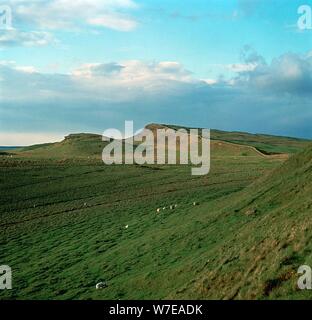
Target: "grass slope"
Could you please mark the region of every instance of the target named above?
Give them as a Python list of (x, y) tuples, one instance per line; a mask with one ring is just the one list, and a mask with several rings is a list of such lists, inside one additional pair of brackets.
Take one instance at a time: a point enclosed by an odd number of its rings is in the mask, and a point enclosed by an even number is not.
[[(96, 135), (79, 135), (67, 137), (63, 142), (17, 153), (12, 157), (0, 156), (0, 261), (11, 266), (13, 270), (13, 290), (0, 292), (0, 299), (118, 299), (207, 298), (310, 298), (306, 292), (297, 292), (295, 285), (297, 268), (302, 262), (311, 263), (310, 201), (308, 196), (310, 188), (310, 149), (293, 157), (287, 161), (282, 157), (265, 157), (249, 147), (218, 141), (212, 143), (212, 160), (211, 171), (208, 176), (196, 177), (190, 175), (190, 166), (123, 166), (105, 166), (100, 161), (98, 152), (103, 146)], [(175, 203), (179, 204), (176, 210), (166, 210), (157, 215), (155, 209)], [(108, 288), (95, 291), (95, 284), (100, 280), (108, 281)], [(198, 206), (191, 205), (195, 201), (199, 202)]]
[[(217, 247), (210, 251), (205, 266), (196, 279), (187, 287), (174, 297), (218, 298), (227, 299), (237, 298), (252, 299), (258, 298), (311, 299), (312, 295), (310, 291), (302, 291), (297, 288), (298, 276), (296, 272), (299, 266), (304, 264), (312, 265), (312, 202), (311, 198), (312, 184), (312, 145), (309, 148), (291, 158), (269, 176), (260, 179), (238, 194), (230, 195), (227, 200), (223, 199), (228, 205), (219, 204), (219, 211), (216, 205), (211, 215), (207, 215), (207, 227), (205, 231), (210, 233), (211, 238), (218, 231), (218, 236), (222, 238)], [(203, 215), (211, 209), (211, 204), (206, 204), (198, 210), (198, 214)]]
[[(242, 132), (230, 132), (212, 129), (211, 132), (211, 139), (216, 140), (234, 143), (244, 145), (252, 146), (256, 148), (263, 153), (268, 154), (291, 153), (295, 153), (301, 151), (305, 148), (310, 145), (310, 140), (287, 137), (262, 134), (253, 134)], [(188, 130), (192, 128), (178, 126), (174, 125), (163, 125), (177, 130), (178, 129), (184, 128)]]

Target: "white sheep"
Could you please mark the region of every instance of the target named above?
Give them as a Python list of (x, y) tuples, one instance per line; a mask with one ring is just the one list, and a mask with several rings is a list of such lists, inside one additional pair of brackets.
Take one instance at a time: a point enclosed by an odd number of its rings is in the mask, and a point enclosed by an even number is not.
[(156, 212), (157, 210), (157, 213), (160, 213), (161, 209), (159, 208), (157, 208)]
[(193, 206), (196, 206), (200, 203), (197, 202), (193, 202)]
[(177, 206), (179, 205), (175, 204), (174, 207), (177, 208)]
[(166, 207), (163, 207), (163, 210), (166, 210)]
[(100, 282), (96, 284), (96, 289), (102, 289), (107, 287), (107, 284), (104, 282)]
[(170, 205), (170, 210), (173, 210), (174, 208), (174, 206), (172, 205)]
[(126, 224), (125, 229), (128, 229), (129, 225), (127, 225)]

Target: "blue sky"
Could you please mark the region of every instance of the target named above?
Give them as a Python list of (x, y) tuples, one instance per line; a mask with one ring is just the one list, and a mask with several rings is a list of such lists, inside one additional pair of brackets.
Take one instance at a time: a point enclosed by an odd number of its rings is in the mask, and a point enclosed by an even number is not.
[(297, 10), (303, 1), (265, 0), (196, 0), (192, 1), (162, 0), (30, 0), (10, 0), (2, 2), (11, 7), (13, 22), (12, 29), (0, 31), (0, 145), (23, 144), (57, 140), (71, 132), (101, 132), (110, 127), (122, 128), (125, 120), (134, 120), (135, 126), (139, 128), (150, 122), (171, 123), (220, 129), (270, 133), (312, 138), (311, 112), (312, 72), (312, 30), (298, 30), (297, 24), (298, 16)]

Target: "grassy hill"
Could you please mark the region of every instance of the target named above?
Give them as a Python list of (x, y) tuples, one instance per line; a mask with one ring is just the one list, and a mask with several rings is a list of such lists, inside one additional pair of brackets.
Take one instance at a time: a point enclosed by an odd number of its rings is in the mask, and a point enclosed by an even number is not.
[[(248, 155), (256, 155), (256, 151), (260, 151), (263, 155), (286, 154), (290, 154), (298, 152), (304, 149), (310, 144), (309, 140), (300, 139), (294, 138), (236, 132), (229, 132), (217, 130), (211, 130), (211, 147), (215, 156), (229, 154), (227, 155), (235, 156), (243, 154)], [(102, 135), (86, 133), (80, 133), (76, 134), (71, 134), (65, 137), (63, 141), (55, 143), (50, 143), (35, 145), (14, 150), (19, 156), (23, 156), (42, 159), (42, 158), (59, 159), (101, 159), (101, 154), (104, 147), (107, 143), (102, 141)], [(191, 128), (178, 126), (168, 125), (150, 124), (145, 127), (155, 132), (156, 129), (186, 129), (188, 133)]]
[[(13, 271), (13, 290), (0, 292), (0, 299), (125, 299), (202, 298), (226, 299), (311, 298), (311, 293), (296, 290), (296, 269), (303, 263), (311, 264), (311, 202), (310, 197), (312, 166), (312, 151), (311, 147), (291, 157), (264, 156), (251, 146), (235, 144), (221, 139), (213, 141), (211, 171), (207, 176), (190, 176), (190, 166), (104, 165), (99, 161), (103, 145), (99, 136), (88, 134), (69, 135), (60, 143), (22, 149), (11, 157), (0, 156), (0, 260), (11, 266)], [(100, 281), (107, 281), (108, 287), (102, 290), (95, 290), (95, 284)], [(286, 150), (286, 141), (277, 137), (276, 141)], [(167, 208), (172, 204), (178, 204), (177, 208), (171, 211)], [(155, 209), (168, 207), (158, 215)], [(308, 142), (298, 142), (299, 149)], [(200, 205), (193, 206), (194, 201)]]
[[(20, 157), (30, 157), (33, 159), (72, 159), (81, 160), (85, 159), (101, 160), (102, 152), (103, 148), (107, 145), (107, 142), (102, 141), (102, 135), (80, 133), (78, 134), (71, 134), (66, 136), (64, 140), (60, 142), (37, 145), (21, 148), (15, 151), (16, 155)], [(245, 145), (232, 144), (225, 141), (213, 140), (211, 143), (211, 147), (215, 156), (238, 156), (242, 155), (249, 156), (259, 156), (258, 151), (249, 146)], [(153, 128), (153, 130), (163, 127), (161, 126), (152, 126), (150, 125), (145, 128)], [(127, 143), (127, 140), (123, 140), (123, 144)], [(135, 146), (139, 144), (138, 142), (134, 142)], [(154, 147), (157, 148), (157, 142)], [(179, 146), (177, 146), (177, 147), (179, 151)]]
[(74, 158), (78, 159), (89, 158), (101, 158), (101, 153), (105, 144), (102, 140), (102, 136), (100, 135), (84, 133), (80, 133), (78, 134), (71, 134), (65, 137), (63, 141), (54, 143), (41, 144), (22, 148), (17, 150), (17, 154), (28, 157), (30, 156), (34, 158), (48, 158), (52, 159), (59, 158)]
[[(268, 176), (261, 178), (244, 190), (234, 195), (230, 195), (227, 200), (223, 199), (229, 205), (223, 206), (214, 205), (213, 214), (208, 217), (206, 230), (213, 237), (217, 230), (222, 242), (209, 253), (210, 258), (196, 280), (189, 286), (184, 288), (176, 297), (219, 298), (243, 298), (248, 299), (261, 298), (312, 299), (311, 292), (298, 290), (297, 285), (298, 276), (296, 273), (299, 266), (304, 264), (312, 265), (312, 230), (311, 226), (312, 202), (310, 195), (312, 190), (312, 146), (292, 157)], [(208, 211), (211, 205), (207, 204), (198, 210), (198, 214)]]
[[(256, 148), (261, 152), (267, 154), (271, 154), (288, 153), (292, 154), (302, 150), (310, 144), (310, 140), (301, 139), (289, 137), (268, 135), (266, 134), (252, 134), (244, 132), (230, 132), (212, 129), (211, 132), (211, 139), (216, 140), (234, 143), (244, 145), (252, 146)], [(186, 128), (181, 126), (171, 125), (165, 125), (168, 127), (172, 128), (176, 130), (182, 128), (184, 128), (188, 130), (192, 128), (188, 127)]]

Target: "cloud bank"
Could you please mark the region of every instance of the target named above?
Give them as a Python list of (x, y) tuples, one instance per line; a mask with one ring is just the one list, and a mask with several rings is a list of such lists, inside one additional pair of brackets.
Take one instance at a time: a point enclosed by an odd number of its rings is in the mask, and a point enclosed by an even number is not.
[(310, 124), (312, 120), (311, 95), (312, 91), (312, 55), (299, 55), (292, 53), (285, 54), (268, 63), (259, 55), (249, 52), (241, 63), (240, 67), (235, 69), (236, 75), (228, 80), (208, 79), (198, 79), (178, 62), (168, 61), (149, 63), (138, 61), (128, 61), (105, 63), (91, 63), (82, 65), (68, 74), (43, 74), (30, 67), (17, 65), (13, 62), (0, 62), (0, 122), (2, 130), (9, 132), (18, 130), (23, 132), (36, 131), (41, 132), (43, 127), (48, 132), (71, 132), (84, 131), (101, 132), (110, 127), (121, 128), (125, 120), (134, 120), (138, 128), (149, 122), (173, 123), (211, 128), (280, 134), (312, 138), (312, 128)]

